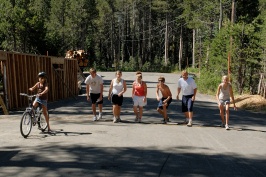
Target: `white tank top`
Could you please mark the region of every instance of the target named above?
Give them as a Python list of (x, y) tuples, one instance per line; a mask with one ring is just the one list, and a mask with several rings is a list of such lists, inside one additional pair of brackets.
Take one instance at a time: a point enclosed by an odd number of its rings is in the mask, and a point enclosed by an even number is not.
[(121, 79), (119, 83), (117, 80), (117, 78), (113, 79), (113, 88), (112, 93), (114, 94), (118, 94), (123, 91), (123, 79)]
[(220, 100), (230, 100), (230, 90), (231, 84), (230, 86), (229, 82), (226, 88), (222, 88), (224, 87), (224, 84), (221, 85), (221, 87), (219, 97)]

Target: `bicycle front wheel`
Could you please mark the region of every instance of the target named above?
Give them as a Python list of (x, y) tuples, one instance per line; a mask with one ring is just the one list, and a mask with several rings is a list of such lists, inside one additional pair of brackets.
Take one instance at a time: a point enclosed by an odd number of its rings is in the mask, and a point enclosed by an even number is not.
[[(43, 133), (47, 127), (48, 126), (44, 115), (43, 116), (43, 112), (42, 114), (41, 112), (38, 118), (38, 127)], [(47, 114), (49, 118), (49, 114), (47, 110)]]
[(25, 138), (27, 138), (31, 131), (32, 127), (32, 119), (30, 114), (28, 113), (30, 112), (24, 112), (21, 119), (20, 125), (20, 129), (21, 135)]

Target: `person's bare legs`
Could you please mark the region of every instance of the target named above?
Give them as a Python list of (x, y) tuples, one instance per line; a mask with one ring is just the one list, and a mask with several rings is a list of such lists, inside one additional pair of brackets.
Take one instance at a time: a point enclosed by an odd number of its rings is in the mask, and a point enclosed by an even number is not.
[(114, 105), (114, 115), (117, 119), (119, 115), (119, 106), (118, 105)]
[(93, 115), (96, 116), (96, 104), (92, 104), (92, 107)]
[(193, 112), (188, 112), (188, 116), (189, 120), (193, 121), (192, 120), (193, 116)]
[(117, 114), (120, 119), (121, 110), (121, 106), (117, 106)]
[(142, 119), (143, 111), (143, 107), (139, 106), (139, 119)]
[(164, 115), (163, 110), (159, 108), (157, 108), (157, 110), (163, 117)]
[(47, 108), (46, 106), (42, 105), (43, 114), (45, 117), (48, 128), (48, 131), (51, 131), (49, 120), (49, 117), (47, 113), (48, 113)]
[(115, 115), (116, 111), (116, 109), (115, 111), (116, 107), (117, 106), (113, 105), (113, 110), (112, 108), (113, 112), (113, 115), (115, 118), (116, 114)]
[(137, 106), (133, 106), (133, 110), (136, 117), (137, 119), (138, 117), (138, 113)]
[[(102, 113), (103, 104), (102, 106), (102, 104), (98, 104), (98, 108), (100, 113)], [(96, 115), (96, 111), (95, 109), (95, 113)]]
[(188, 123), (189, 119), (189, 113), (188, 112), (184, 112), (185, 118), (185, 123)]
[(225, 124), (228, 125), (229, 123), (229, 109), (230, 105), (228, 104), (227, 103), (225, 107), (226, 109), (226, 114), (225, 119), (226, 117), (225, 121)]
[(167, 108), (166, 107), (168, 106), (164, 104), (163, 107), (163, 116), (166, 121), (167, 121), (168, 118), (167, 113)]
[(225, 124), (224, 115), (224, 107), (221, 103), (219, 106), (221, 121), (222, 119), (222, 124)]

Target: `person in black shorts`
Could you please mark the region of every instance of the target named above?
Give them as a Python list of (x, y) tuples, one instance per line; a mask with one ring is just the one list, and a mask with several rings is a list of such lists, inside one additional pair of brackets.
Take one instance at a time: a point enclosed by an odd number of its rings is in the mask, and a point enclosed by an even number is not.
[(121, 107), (123, 102), (123, 95), (126, 91), (127, 89), (125, 80), (121, 78), (122, 76), (122, 72), (118, 70), (117, 72), (116, 70), (116, 78), (114, 78), (111, 82), (109, 90), (108, 99), (109, 100), (111, 100), (113, 104), (113, 122), (116, 123), (121, 121), (120, 115), (121, 111)]
[(179, 99), (179, 95), (182, 90), (182, 112), (184, 112), (186, 118), (185, 122), (185, 124), (186, 122), (188, 127), (192, 127), (193, 110), (193, 106), (195, 99), (197, 91), (197, 86), (193, 78), (189, 77), (188, 76), (188, 72), (185, 70), (183, 70), (182, 73), (182, 79), (181, 77), (178, 81), (177, 91), (177, 95), (176, 97), (178, 101)]

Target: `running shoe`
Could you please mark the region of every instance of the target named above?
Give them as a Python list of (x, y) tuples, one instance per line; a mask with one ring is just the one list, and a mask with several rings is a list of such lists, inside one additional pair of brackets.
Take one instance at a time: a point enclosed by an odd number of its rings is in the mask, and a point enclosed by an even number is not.
[(117, 117), (114, 116), (113, 119), (113, 123), (115, 123), (119, 122)]
[(192, 121), (189, 121), (187, 125), (188, 127), (192, 127)]
[(102, 119), (102, 113), (99, 113), (99, 115), (97, 119), (98, 120)]
[(93, 121), (97, 121), (97, 117), (96, 114), (93, 118)]
[(230, 128), (228, 124), (226, 124), (225, 127), (226, 130), (229, 130)]

